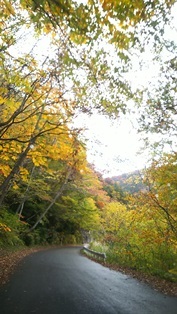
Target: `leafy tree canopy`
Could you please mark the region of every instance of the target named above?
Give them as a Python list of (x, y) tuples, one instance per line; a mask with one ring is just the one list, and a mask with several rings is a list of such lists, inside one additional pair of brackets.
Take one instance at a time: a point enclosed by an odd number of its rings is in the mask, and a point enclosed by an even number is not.
[[(53, 41), (58, 54), (55, 54), (55, 67), (60, 64), (60, 74), (63, 77), (64, 85), (70, 86), (72, 90), (72, 96), (76, 101), (77, 107), (83, 111), (89, 113), (96, 109), (97, 111), (111, 115), (118, 116), (122, 111), (124, 114), (127, 107), (128, 100), (134, 97), (131, 87), (126, 77), (125, 73), (130, 70), (131, 53), (130, 48), (134, 47), (143, 49), (148, 42), (152, 41), (154, 45), (161, 42), (164, 26), (170, 19), (170, 11), (175, 1), (103, 1), (92, 0), (90, 1), (44, 1), (33, 0), (29, 1), (23, 0), (18, 4), (14, 1), (10, 2), (2, 1), (4, 11), (3, 16), (2, 29), (6, 35), (5, 43), (2, 47), (6, 47), (16, 41), (17, 28), (20, 29), (22, 25), (28, 27), (32, 24), (36, 32), (53, 36)], [(7, 27), (12, 32), (11, 36), (7, 30)], [(16, 18), (18, 21), (15, 27)]]

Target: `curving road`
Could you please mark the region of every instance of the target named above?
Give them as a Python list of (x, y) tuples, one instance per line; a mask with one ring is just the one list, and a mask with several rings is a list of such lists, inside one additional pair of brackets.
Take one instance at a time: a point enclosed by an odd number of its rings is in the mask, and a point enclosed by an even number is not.
[(153, 290), (146, 285), (126, 275), (111, 270), (86, 258), (80, 254), (80, 248), (68, 248), (54, 249), (36, 253), (25, 258), (21, 263), (15, 273), (11, 278), (11, 281), (0, 289), (0, 314), (11, 314), (15, 313), (20, 314), (38, 313), (43, 314), (152, 314), (177, 314), (177, 298), (166, 296)]

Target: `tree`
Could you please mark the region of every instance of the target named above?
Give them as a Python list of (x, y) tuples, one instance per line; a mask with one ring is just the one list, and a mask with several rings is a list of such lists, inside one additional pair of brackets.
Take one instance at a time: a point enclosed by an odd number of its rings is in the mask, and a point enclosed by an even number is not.
[(124, 204), (126, 203), (127, 192), (124, 191), (120, 184), (116, 182), (112, 179), (107, 178), (105, 181), (105, 183), (103, 189), (107, 192), (111, 199), (113, 202), (113, 200), (121, 203)]
[[(58, 119), (54, 120), (53, 117), (52, 110), (50, 114), (48, 108), (46, 112), (42, 107), (42, 111), (37, 113), (38, 115), (36, 116), (37, 120), (35, 122), (34, 127), (34, 129), (32, 125), (32, 130), (31, 135), (29, 132), (29, 137), (26, 129), (25, 138), (24, 135), (20, 137), (18, 132), (18, 137), (6, 137), (6, 136), (1, 139), (1, 141), (5, 141), (9, 143), (9, 141), (16, 141), (22, 143), (22, 151), (17, 158), (14, 163), (11, 169), (11, 170), (2, 183), (0, 188), (1, 194), (1, 204), (8, 190), (8, 188), (10, 183), (14, 178), (14, 177), (18, 172), (20, 167), (24, 164), (25, 160), (29, 154), (30, 150), (36, 145), (40, 145), (39, 142), (39, 137), (43, 137), (45, 133), (53, 133), (53, 135), (58, 136), (64, 133), (68, 132), (66, 128), (67, 127), (62, 126), (62, 124), (60, 120), (58, 122)], [(39, 160), (35, 162), (35, 159), (33, 160), (34, 164), (38, 164)], [(3, 157), (7, 160), (10, 159), (6, 156)], [(24, 126), (28, 127), (28, 123)], [(30, 125), (31, 123), (31, 118), (30, 120)], [(53, 109), (54, 111), (54, 106)]]
[(173, 0), (161, 1), (157, 0), (153, 2), (139, 1), (134, 3), (125, 1), (110, 1), (104, 0), (99, 2), (96, 0), (88, 1), (85, 3), (78, 3), (74, 1), (66, 1), (44, 0), (43, 1), (33, 0), (30, 3), (24, 0), (21, 3), (23, 8), (27, 9), (33, 22), (35, 22), (37, 26), (50, 25), (56, 28), (58, 26), (69, 29), (69, 37), (73, 40), (80, 43), (97, 39), (103, 31), (109, 36), (111, 41), (117, 42), (125, 48), (131, 42), (135, 41), (134, 32), (134, 28), (138, 25), (144, 22), (145, 26), (155, 32), (162, 29), (161, 22), (168, 22), (168, 14), (175, 1)]
[(176, 205), (176, 196), (177, 198), (176, 191), (176, 154), (171, 155), (165, 155), (162, 160), (154, 161), (150, 168), (145, 172), (145, 177), (144, 179), (147, 186), (147, 192), (143, 193), (143, 196), (146, 203), (155, 210), (159, 212), (167, 227), (166, 228), (172, 232), (176, 237), (177, 233), (177, 228)]
[[(59, 155), (55, 157), (55, 160), (50, 159), (48, 166), (40, 165), (36, 166), (30, 181), (26, 182), (28, 188), (27, 190), (25, 202), (24, 201), (24, 195), (22, 195), (23, 207), (20, 213), (19, 212), (21, 221), (28, 224), (27, 227), (22, 234), (22, 237), (26, 243), (31, 242), (30, 238), (36, 235), (36, 232), (42, 235), (37, 237), (47, 241), (48, 241), (48, 230), (51, 229), (50, 235), (49, 237), (50, 241), (60, 241), (60, 236), (64, 240), (68, 232), (67, 228), (72, 227), (73, 236), (76, 232), (80, 239), (83, 230), (87, 231), (94, 230), (99, 226), (99, 211), (96, 205), (98, 203), (94, 200), (95, 196), (87, 188), (88, 181), (84, 187), (84, 181), (83, 179), (88, 173), (91, 181), (90, 170), (86, 166), (86, 160), (83, 148), (76, 145), (75, 138), (74, 142), (73, 151), (70, 157), (70, 162), (68, 155), (66, 160), (57, 159)], [(24, 184), (20, 180), (19, 185), (19, 189), (23, 188)], [(61, 223), (64, 224), (65, 227), (61, 228)], [(11, 203), (11, 210), (14, 206)]]
[(141, 118), (141, 123), (142, 129), (148, 132), (156, 133), (160, 133), (166, 135), (170, 132), (172, 136), (176, 136), (176, 130), (175, 121), (177, 112), (176, 111), (176, 73), (177, 67), (175, 59), (175, 55), (176, 47), (171, 45), (173, 52), (174, 57), (169, 59), (161, 66), (158, 84), (155, 86), (151, 85), (151, 90), (149, 89), (145, 97), (147, 98), (148, 106), (146, 106), (146, 113), (145, 108), (141, 107), (144, 109), (144, 120), (143, 117), (143, 112)]
[[(41, 147), (45, 144), (48, 150), (47, 143), (42, 141), (46, 134), (53, 134), (53, 139), (50, 139), (53, 144), (56, 138), (64, 134), (74, 133), (69, 130), (67, 126), (73, 114), (73, 102), (64, 97), (65, 90), (60, 91), (61, 85), (61, 78), (58, 71), (52, 61), (47, 59), (40, 65), (30, 56), (15, 58), (7, 53), (7, 59), (2, 58), (2, 63), (1, 74), (2, 72), (1, 89), (2, 94), (1, 101), (1, 110), (0, 137), (1, 151), (2, 155), (1, 162), (1, 185), (0, 189), (1, 199), (1, 205), (11, 184), (13, 184), (14, 179), (18, 174), (19, 170), (22, 172), (23, 165), (30, 153), (33, 156), (37, 155), (37, 147)], [(41, 158), (40, 163), (38, 155), (38, 161), (33, 157), (34, 166), (43, 162), (46, 158)], [(42, 67), (46, 67), (47, 71), (45, 73)]]
[[(157, 70), (153, 75), (150, 82), (141, 90), (141, 94), (138, 105), (139, 106), (138, 121), (139, 131), (145, 139), (145, 145), (150, 148), (154, 155), (157, 151), (157, 155), (164, 152), (172, 152), (176, 151), (176, 140), (175, 138), (177, 133), (176, 126), (176, 117), (177, 111), (176, 104), (177, 96), (176, 98), (177, 70), (176, 58), (177, 52), (177, 44), (175, 39), (173, 40), (169, 39), (169, 34), (166, 34), (163, 39), (163, 49), (154, 55), (152, 62)], [(174, 23), (172, 19), (171, 28), (167, 28), (166, 33), (173, 32), (173, 27)]]
[(31, 21), (38, 32), (44, 32), (53, 35), (56, 46), (62, 44), (65, 48), (64, 54), (59, 53), (59, 62), (64, 64), (64, 80), (72, 86), (72, 92), (77, 102), (77, 107), (85, 112), (90, 113), (96, 108), (100, 112), (110, 115), (118, 116), (121, 112), (125, 112), (128, 100), (133, 98), (133, 94), (125, 74), (130, 68), (130, 55), (128, 51), (133, 46), (139, 46), (143, 47), (153, 35), (158, 43), (164, 30), (164, 25), (170, 18), (170, 11), (174, 1), (161, 1), (157, 0), (153, 3), (145, 1), (137, 1), (137, 3), (117, 1), (101, 1), (93, 0), (86, 3), (78, 3), (74, 1), (60, 1), (46, 0), (40, 1), (36, 0), (32, 1), (21, 0), (20, 5), (6, 4), (7, 17), (16, 16), (17, 13), (26, 16), (27, 25)]

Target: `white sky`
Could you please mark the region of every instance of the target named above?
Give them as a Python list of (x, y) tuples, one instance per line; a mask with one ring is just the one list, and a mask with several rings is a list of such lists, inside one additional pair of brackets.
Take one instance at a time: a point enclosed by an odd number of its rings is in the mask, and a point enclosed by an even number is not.
[(83, 135), (88, 139), (87, 144), (87, 153), (88, 161), (94, 164), (96, 169), (102, 173), (104, 177), (109, 176), (113, 176), (143, 168), (145, 165), (142, 157), (138, 156), (137, 153), (142, 146), (142, 142), (139, 135), (137, 134), (136, 130), (132, 128), (132, 125), (128, 118), (129, 117), (123, 117), (119, 120), (115, 120), (111, 122), (106, 116), (96, 115), (89, 117), (83, 114), (77, 119), (77, 125), (87, 128)]

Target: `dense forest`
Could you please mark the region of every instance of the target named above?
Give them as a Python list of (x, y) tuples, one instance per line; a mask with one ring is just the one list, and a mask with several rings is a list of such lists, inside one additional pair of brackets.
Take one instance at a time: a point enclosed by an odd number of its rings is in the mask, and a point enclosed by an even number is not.
[[(166, 37), (166, 28), (172, 24), (172, 12), (177, 2), (173, 0), (154, 1), (140, 0), (136, 1), (100, 0), (81, 1), (67, 0), (30, 0), (12, 1), (0, 0), (1, 7), (0, 18), (0, 155), (0, 248), (16, 246), (79, 244), (89, 240), (92, 248), (106, 251), (108, 261), (157, 275), (173, 281), (177, 280), (177, 176), (176, 122), (177, 106), (176, 100), (177, 84), (177, 42)], [(96, 112), (118, 120), (121, 114), (125, 115), (131, 112), (137, 114), (138, 129), (144, 139), (144, 147), (149, 155), (149, 163), (146, 168), (136, 172), (104, 179), (87, 160), (87, 148), (82, 129), (75, 127), (74, 120), (82, 113), (90, 115)], [(129, 77), (134, 65), (132, 55), (139, 55), (141, 69), (146, 46), (150, 47), (154, 64), (158, 64), (159, 77), (145, 86), (132, 86)]]

